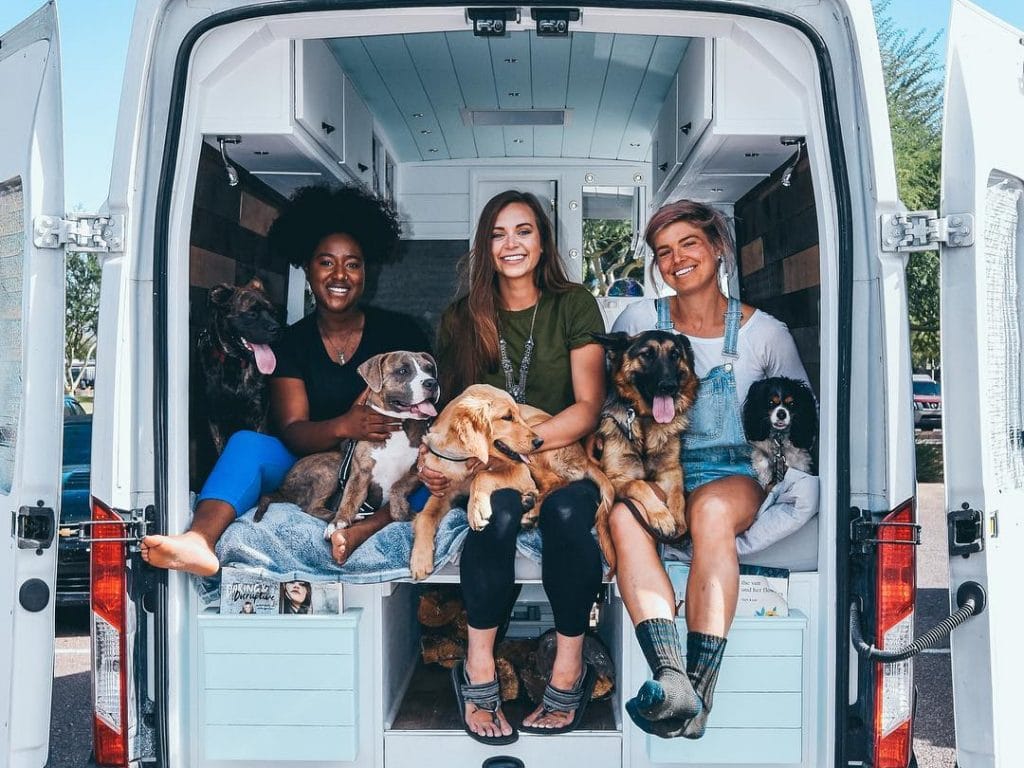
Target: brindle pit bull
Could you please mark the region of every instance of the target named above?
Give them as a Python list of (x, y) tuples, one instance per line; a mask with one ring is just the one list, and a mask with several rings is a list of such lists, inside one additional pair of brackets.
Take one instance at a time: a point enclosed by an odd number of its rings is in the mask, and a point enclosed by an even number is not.
[(257, 277), (242, 286), (220, 284), (210, 289), (208, 297), (208, 323), (198, 336), (197, 351), (203, 378), (210, 431), (217, 453), (221, 453), (228, 437), (238, 430), (265, 431), (269, 402), (265, 378), (276, 368), (276, 358), (269, 345), (275, 340), (282, 327), (276, 309), (265, 293), (262, 282)]
[(254, 520), (260, 521), (269, 503), (293, 502), (311, 515), (328, 522), (324, 535), (329, 540), (336, 529), (349, 526), (364, 503), (375, 509), (388, 502), (393, 520), (406, 520), (411, 515), (407, 497), (419, 483), (415, 468), (420, 444), (430, 419), (437, 414), (435, 404), (439, 396), (435, 362), (429, 354), (400, 351), (375, 355), (357, 369), (368, 385), (367, 405), (382, 414), (402, 419), (404, 429), (394, 432), (384, 441), (357, 441), (354, 447), (349, 477), (336, 512), (327, 506), (338, 487), (339, 471), (347, 446), (342, 444), (342, 450), (313, 454), (301, 459), (293, 466), (276, 492), (261, 497)]

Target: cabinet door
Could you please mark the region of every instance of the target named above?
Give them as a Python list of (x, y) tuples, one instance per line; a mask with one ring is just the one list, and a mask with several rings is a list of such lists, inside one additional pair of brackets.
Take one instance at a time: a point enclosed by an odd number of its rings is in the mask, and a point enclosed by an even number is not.
[(677, 128), (676, 123), (677, 101), (677, 80), (673, 80), (655, 126), (654, 139), (652, 143), (652, 182), (655, 192), (659, 191), (668, 177), (673, 173), (677, 161), (676, 140)]
[(713, 40), (698, 38), (691, 41), (685, 53), (679, 69), (677, 83), (677, 129), (675, 158), (678, 163), (683, 163), (712, 119), (712, 94)]
[(339, 160), (344, 159), (344, 130), (343, 126), (345, 77), (332, 53), (325, 43), (319, 40), (303, 40), (295, 43), (295, 119), (326, 151)]
[(344, 77), (344, 145), (343, 164), (353, 178), (372, 189), (373, 173), (373, 120), (370, 112), (348, 77)]

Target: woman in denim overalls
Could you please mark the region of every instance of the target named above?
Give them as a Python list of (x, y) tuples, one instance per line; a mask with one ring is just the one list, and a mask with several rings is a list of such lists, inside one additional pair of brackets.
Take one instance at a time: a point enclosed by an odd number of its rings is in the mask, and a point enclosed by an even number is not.
[[(634, 333), (653, 328), (685, 333), (704, 357), (696, 361), (699, 376), (702, 361), (707, 365), (681, 446), (681, 460), (685, 477), (687, 529), (694, 548), (685, 601), (687, 632), (685, 655), (675, 625), (675, 597), (655, 539), (622, 503), (611, 511), (611, 533), (618, 556), (618, 585), (654, 679), (646, 682), (625, 709), (643, 731), (667, 738), (678, 736), (697, 738), (703, 735), (724, 648), (737, 603), (739, 576), (735, 537), (750, 526), (765, 495), (755, 479), (741, 418), (741, 401), (747, 391), (738, 392), (735, 369), (740, 362), (740, 331), (756, 310), (722, 294), (719, 284), (720, 272), (730, 273), (735, 260), (729, 226), (720, 212), (702, 204), (684, 200), (666, 205), (652, 217), (644, 237), (654, 253), (656, 266), (675, 296), (631, 305), (616, 322), (613, 329)], [(802, 372), (792, 339), (781, 323), (760, 313), (759, 322), (771, 344), (780, 347), (782, 355), (744, 351), (746, 387), (752, 374), (773, 373), (774, 359), (794, 360)]]

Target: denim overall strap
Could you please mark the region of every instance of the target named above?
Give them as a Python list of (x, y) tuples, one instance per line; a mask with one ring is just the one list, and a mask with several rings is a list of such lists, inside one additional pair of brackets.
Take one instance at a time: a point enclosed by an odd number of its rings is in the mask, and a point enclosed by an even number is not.
[(725, 315), (725, 332), (722, 355), (726, 357), (734, 359), (738, 359), (739, 355), (737, 350), (739, 330), (742, 316), (740, 300), (730, 297)]
[(722, 354), (726, 361), (710, 370), (700, 382), (696, 401), (690, 413), (690, 427), (682, 434), (681, 461), (684, 470), (685, 490), (689, 492), (703, 484), (724, 477), (736, 475), (754, 476), (750, 458), (750, 447), (746, 440), (742, 424), (741, 407), (736, 389), (733, 361), (738, 360), (738, 339), (741, 317), (741, 306), (738, 300), (730, 298), (726, 314), (726, 326)]
[(655, 300), (657, 316), (656, 330), (663, 330), (672, 331), (674, 327), (670, 312), (670, 297), (660, 297)]

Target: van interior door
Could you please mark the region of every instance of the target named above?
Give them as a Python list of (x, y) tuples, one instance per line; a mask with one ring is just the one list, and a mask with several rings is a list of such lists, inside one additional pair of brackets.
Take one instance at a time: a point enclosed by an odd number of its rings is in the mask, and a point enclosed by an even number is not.
[(951, 634), (957, 750), (959, 768), (1020, 765), (1024, 755), (1024, 732), (1014, 714), (1024, 676), (1024, 658), (1018, 633), (1024, 545), (1024, 357), (1024, 144), (1024, 34), (963, 0), (954, 0), (949, 30), (943, 147), (942, 214), (951, 226), (970, 225), (964, 214), (973, 214), (974, 243), (966, 247), (944, 247), (941, 264), (942, 383), (946, 507), (950, 522), (950, 588), (953, 599), (963, 582), (978, 581), (987, 591), (987, 608)]
[(0, 635), (0, 766), (42, 767), (47, 759), (53, 665), (56, 550), (62, 440), (64, 250), (40, 249), (33, 242), (33, 219), (42, 214), (64, 214), (60, 65), (56, 12), (51, 2), (0, 38), (0, 91), (3, 95), (3, 117), (0, 121), (0, 501), (2, 512), (12, 514), (10, 533), (0, 551), (0, 611), (5, 629)]

